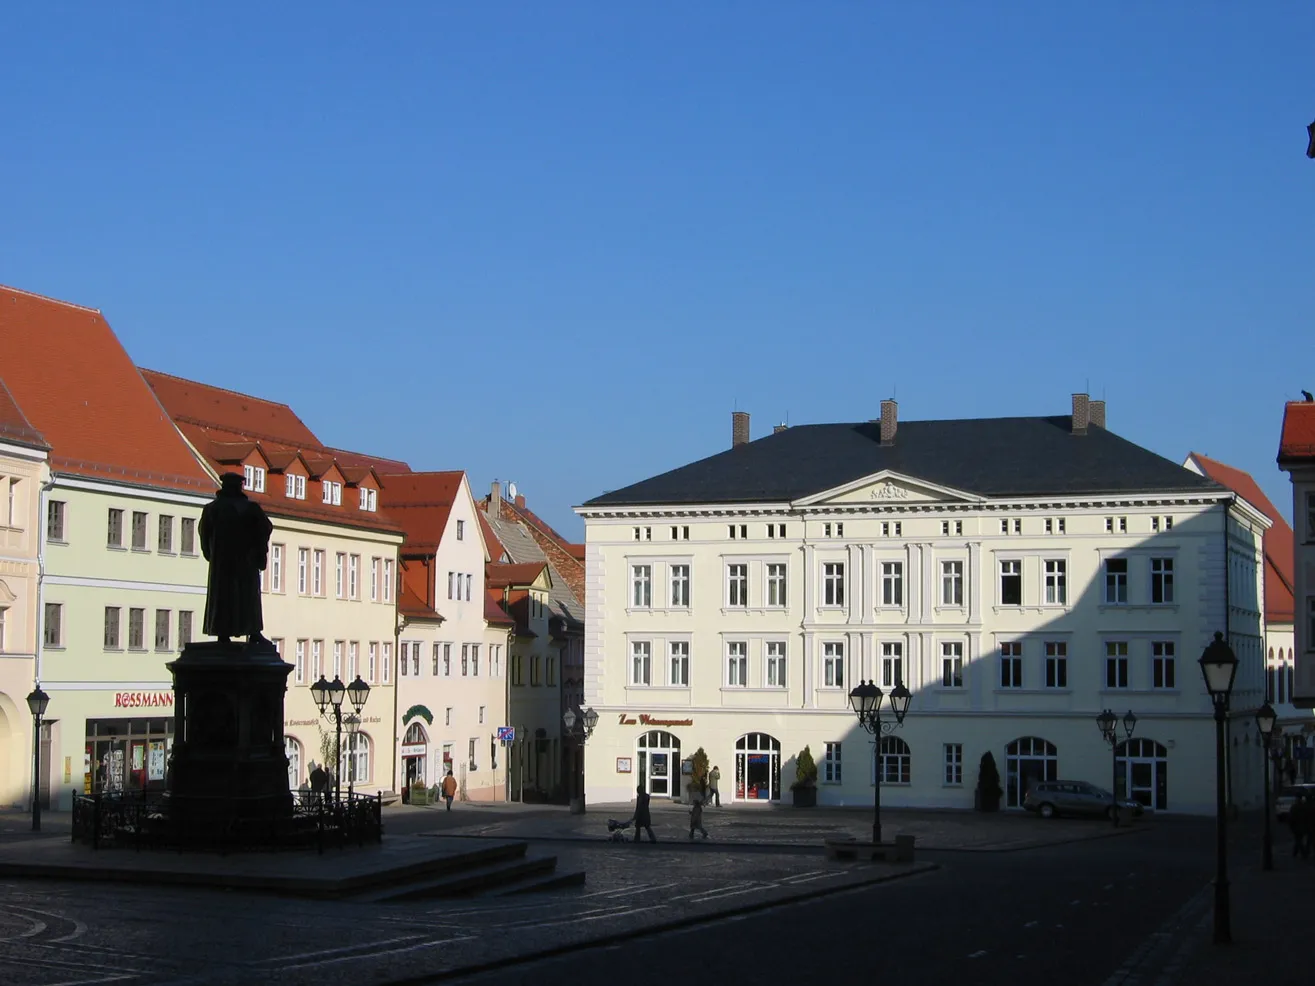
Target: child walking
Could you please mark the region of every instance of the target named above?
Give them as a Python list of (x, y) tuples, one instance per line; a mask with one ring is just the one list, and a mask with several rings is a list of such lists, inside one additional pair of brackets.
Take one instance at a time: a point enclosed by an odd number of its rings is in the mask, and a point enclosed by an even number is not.
[(703, 811), (703, 800), (696, 798), (692, 800), (692, 805), (690, 815), (690, 826), (689, 837), (692, 842), (696, 830), (702, 834), (704, 840), (708, 840), (708, 834), (702, 823)]

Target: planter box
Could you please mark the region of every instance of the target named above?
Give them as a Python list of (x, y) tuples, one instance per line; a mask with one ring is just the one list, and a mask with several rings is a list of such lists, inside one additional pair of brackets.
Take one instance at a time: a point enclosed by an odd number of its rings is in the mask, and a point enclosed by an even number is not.
[(792, 797), (794, 807), (815, 807), (817, 803), (817, 788), (814, 786), (805, 786), (792, 789)]

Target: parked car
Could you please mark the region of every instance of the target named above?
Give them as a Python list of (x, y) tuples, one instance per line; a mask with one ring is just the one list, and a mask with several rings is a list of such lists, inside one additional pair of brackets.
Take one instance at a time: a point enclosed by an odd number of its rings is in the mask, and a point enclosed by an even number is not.
[[(1114, 799), (1109, 791), (1086, 782), (1058, 780), (1034, 784), (1025, 797), (1023, 806), (1026, 810), (1037, 813), (1044, 819), (1063, 815), (1072, 816), (1110, 816)], [(1120, 799), (1119, 807), (1138, 817), (1144, 812), (1144, 805), (1131, 799)]]
[(1276, 812), (1276, 817), (1280, 820), (1286, 820), (1289, 816), (1292, 805), (1298, 797), (1304, 793), (1307, 798), (1315, 798), (1315, 783), (1302, 783), (1296, 785), (1281, 788), (1276, 796), (1274, 804)]

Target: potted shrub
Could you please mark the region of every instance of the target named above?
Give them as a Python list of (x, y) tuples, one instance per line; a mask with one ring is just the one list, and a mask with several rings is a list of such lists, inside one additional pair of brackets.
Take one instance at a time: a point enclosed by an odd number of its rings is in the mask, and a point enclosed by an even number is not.
[(992, 752), (983, 753), (979, 766), (978, 782), (975, 794), (975, 806), (977, 810), (985, 812), (994, 812), (999, 810), (1003, 790), (1000, 785), (1000, 778)]
[(809, 746), (805, 747), (796, 757), (796, 780), (791, 786), (794, 807), (814, 807), (817, 802), (817, 786), (818, 770)]
[(707, 800), (708, 786), (708, 777), (710, 770), (709, 758), (703, 748), (699, 747), (691, 757), (692, 772), (690, 776), (688, 785), (691, 795), (705, 801)]

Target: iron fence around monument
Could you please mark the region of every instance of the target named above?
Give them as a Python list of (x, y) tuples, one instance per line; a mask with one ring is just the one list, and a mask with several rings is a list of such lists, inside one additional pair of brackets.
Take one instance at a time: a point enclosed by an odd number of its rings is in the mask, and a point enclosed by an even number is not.
[(261, 817), (244, 816), (239, 813), (217, 814), (206, 830), (179, 832), (170, 820), (170, 795), (159, 792), (103, 793), (74, 796), (72, 808), (71, 841), (95, 848), (168, 849), (231, 852), (254, 850), (281, 850), (338, 848), (382, 841), (382, 795), (345, 794), (337, 801), (331, 794), (296, 791), (290, 793), (291, 810)]

